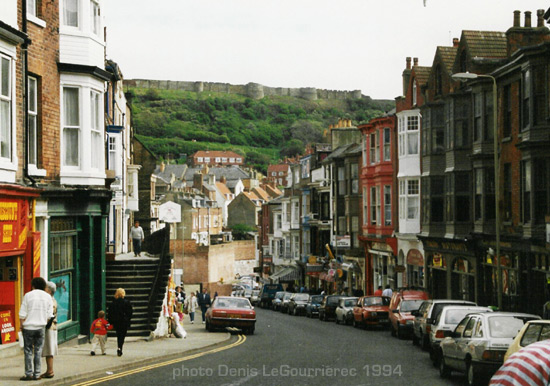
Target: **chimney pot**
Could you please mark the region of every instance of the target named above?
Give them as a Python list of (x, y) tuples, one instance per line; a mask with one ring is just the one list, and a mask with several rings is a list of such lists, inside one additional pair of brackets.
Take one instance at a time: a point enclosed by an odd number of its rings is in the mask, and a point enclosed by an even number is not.
[(418, 65), (418, 58), (414, 57), (416, 58), (413, 58), (413, 65), (416, 66)]
[(545, 13), (544, 9), (540, 9), (538, 10), (537, 11), (537, 27), (544, 27), (544, 13)]
[(459, 38), (453, 38), (453, 47), (456, 48), (459, 46)]
[(527, 28), (531, 28), (531, 11), (525, 11), (525, 27)]
[(520, 27), (520, 18), (521, 12), (519, 10), (515, 10), (514, 12), (513, 27)]
[(407, 57), (406, 60), (406, 69), (411, 69), (411, 57)]

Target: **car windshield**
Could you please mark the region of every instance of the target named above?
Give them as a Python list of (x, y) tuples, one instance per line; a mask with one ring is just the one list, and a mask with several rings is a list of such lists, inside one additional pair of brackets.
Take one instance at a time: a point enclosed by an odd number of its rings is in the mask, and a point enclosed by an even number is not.
[(509, 315), (503, 315), (501, 316), (496, 316), (488, 318), (489, 320), (489, 333), (491, 337), (498, 338), (514, 338), (518, 333), (526, 322), (533, 318), (522, 317)]
[(345, 299), (344, 306), (347, 307), (352, 307), (356, 305), (357, 303), (357, 299), (347, 299), (346, 301)]
[(379, 297), (368, 297), (364, 299), (364, 306), (379, 306), (388, 305), (389, 303), (388, 299), (387, 298)]
[(400, 311), (403, 312), (410, 312), (418, 310), (424, 301), (425, 300), (404, 300), (401, 304)]
[(244, 299), (236, 298), (222, 298), (217, 300), (214, 306), (217, 308), (251, 308), (251, 306), (248, 300)]
[(322, 302), (323, 298), (323, 296), (312, 296), (311, 299), (311, 303), (314, 304), (320, 304)]
[(328, 298), (327, 299), (327, 305), (336, 306), (338, 303), (339, 298), (337, 297), (330, 297)]
[(295, 301), (307, 301), (309, 299), (309, 295), (307, 294), (296, 294), (294, 298)]
[(446, 312), (445, 317), (444, 323), (447, 324), (458, 325), (458, 324), (468, 313), (477, 312), (473, 310), (468, 308), (465, 308), (461, 309), (451, 309)]

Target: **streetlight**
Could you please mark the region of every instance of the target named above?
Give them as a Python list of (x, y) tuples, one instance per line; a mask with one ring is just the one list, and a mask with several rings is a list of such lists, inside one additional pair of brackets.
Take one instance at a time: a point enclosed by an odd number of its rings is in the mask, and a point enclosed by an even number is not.
[(463, 81), (463, 82), (479, 78), (487, 78), (492, 80), (493, 88), (493, 119), (494, 141), (494, 172), (495, 194), (495, 224), (496, 246), (495, 256), (497, 263), (497, 305), (500, 311), (502, 308), (502, 271), (500, 257), (500, 221), (499, 198), (499, 163), (498, 142), (497, 109), (497, 85), (495, 77), (489, 75), (464, 72), (466, 73), (457, 73), (452, 75), (453, 80)]

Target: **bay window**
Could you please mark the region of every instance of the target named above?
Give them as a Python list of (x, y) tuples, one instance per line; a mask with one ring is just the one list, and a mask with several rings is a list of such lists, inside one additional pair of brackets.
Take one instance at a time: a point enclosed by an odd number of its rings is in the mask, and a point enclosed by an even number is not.
[(63, 166), (79, 166), (79, 157), (80, 153), (79, 148), (80, 133), (81, 129), (80, 124), (79, 89), (72, 87), (64, 87), (63, 92)]
[(63, 0), (63, 25), (73, 27), (79, 27), (79, 21), (78, 23), (79, 15), (79, 0)]
[(38, 155), (38, 150), (37, 141), (38, 137), (37, 133), (38, 129), (38, 104), (37, 89), (38, 87), (36, 78), (30, 77), (28, 79), (28, 150), (28, 160), (29, 164), (33, 165), (37, 165)]
[(3, 158), (11, 159), (12, 133), (12, 84), (11, 61), (9, 58), (0, 56), (0, 157)]
[(371, 221), (370, 220), (371, 225), (377, 225), (379, 224), (380, 214), (380, 202), (379, 187), (375, 186), (373, 186), (370, 191)]
[(91, 154), (91, 168), (97, 169), (101, 168), (102, 149), (103, 145), (100, 117), (100, 94), (95, 91), (90, 91), (91, 107), (91, 145), (92, 149)]

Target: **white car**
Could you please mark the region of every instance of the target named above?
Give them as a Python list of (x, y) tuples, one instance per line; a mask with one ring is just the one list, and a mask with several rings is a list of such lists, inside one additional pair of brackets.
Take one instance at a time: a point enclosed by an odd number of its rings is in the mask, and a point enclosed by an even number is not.
[(357, 306), (358, 297), (344, 297), (339, 299), (337, 307), (335, 311), (335, 320), (336, 324), (342, 323), (343, 324), (352, 324), (353, 320), (353, 307)]

